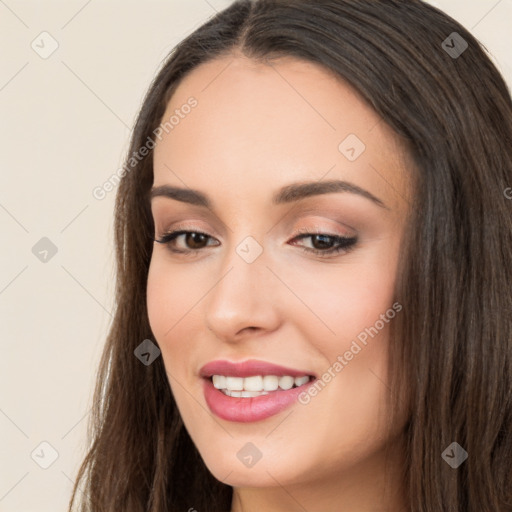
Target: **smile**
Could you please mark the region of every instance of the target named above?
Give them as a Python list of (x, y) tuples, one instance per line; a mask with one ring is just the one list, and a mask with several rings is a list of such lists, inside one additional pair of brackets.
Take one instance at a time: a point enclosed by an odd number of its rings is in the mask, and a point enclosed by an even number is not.
[(242, 423), (260, 421), (277, 414), (292, 405), (298, 397), (317, 378), (309, 372), (287, 368), (262, 361), (251, 360), (240, 363), (235, 363), (227, 361), (215, 361), (207, 364), (200, 370), (200, 375), (203, 379), (203, 389), (205, 400), (211, 412), (224, 420)]

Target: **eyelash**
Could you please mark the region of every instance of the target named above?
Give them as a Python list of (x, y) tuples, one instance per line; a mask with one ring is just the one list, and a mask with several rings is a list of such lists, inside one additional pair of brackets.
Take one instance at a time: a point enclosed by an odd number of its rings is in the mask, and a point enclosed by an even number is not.
[[(328, 237), (339, 246), (324, 250), (307, 248), (299, 246), (305, 253), (312, 253), (321, 257), (327, 257), (341, 253), (347, 253), (354, 249), (355, 245), (358, 241), (357, 237), (347, 237), (319, 232), (303, 232), (291, 240), (296, 240), (316, 236)], [(152, 239), (158, 243), (167, 245), (171, 252), (188, 256), (196, 254), (203, 249), (194, 249), (180, 250), (171, 247), (171, 243), (179, 236), (186, 234), (194, 234), (203, 235), (211, 239), (212, 237), (204, 232), (191, 230), (175, 230), (163, 234), (162, 239)]]

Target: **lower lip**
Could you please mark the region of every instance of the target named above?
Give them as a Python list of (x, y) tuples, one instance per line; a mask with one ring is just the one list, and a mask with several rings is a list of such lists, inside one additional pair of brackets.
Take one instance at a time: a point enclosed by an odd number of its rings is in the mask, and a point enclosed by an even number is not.
[(287, 390), (273, 391), (266, 395), (246, 398), (240, 397), (231, 397), (214, 387), (210, 379), (204, 379), (204, 394), (206, 402), (212, 413), (224, 420), (243, 423), (259, 421), (277, 414), (293, 404), (297, 400), (299, 395), (307, 389), (315, 380), (312, 380), (301, 386)]

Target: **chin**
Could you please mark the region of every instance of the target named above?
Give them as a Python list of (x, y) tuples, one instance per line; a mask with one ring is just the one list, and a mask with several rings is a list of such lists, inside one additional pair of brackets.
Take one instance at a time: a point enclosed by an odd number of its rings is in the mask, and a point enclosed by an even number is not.
[(265, 454), (263, 447), (259, 456), (251, 442), (246, 440), (232, 439), (233, 448), (227, 448), (221, 453), (210, 449), (208, 452), (200, 451), (201, 456), (208, 469), (217, 480), (234, 487), (273, 487), (279, 484), (284, 485), (299, 481), (301, 473), (306, 472), (305, 468), (300, 468), (300, 461), (288, 459), (282, 452)]

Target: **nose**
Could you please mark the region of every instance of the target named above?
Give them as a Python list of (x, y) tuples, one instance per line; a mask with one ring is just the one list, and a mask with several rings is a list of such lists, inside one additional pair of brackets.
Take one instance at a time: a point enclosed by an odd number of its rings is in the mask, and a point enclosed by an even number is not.
[(206, 326), (220, 339), (227, 342), (237, 342), (249, 335), (259, 334), (276, 329), (281, 321), (280, 312), (280, 306), (283, 302), (277, 297), (283, 293), (283, 286), (268, 267), (269, 263), (264, 250), (252, 263), (243, 253), (232, 249), (223, 262), (219, 275), (206, 299)]

